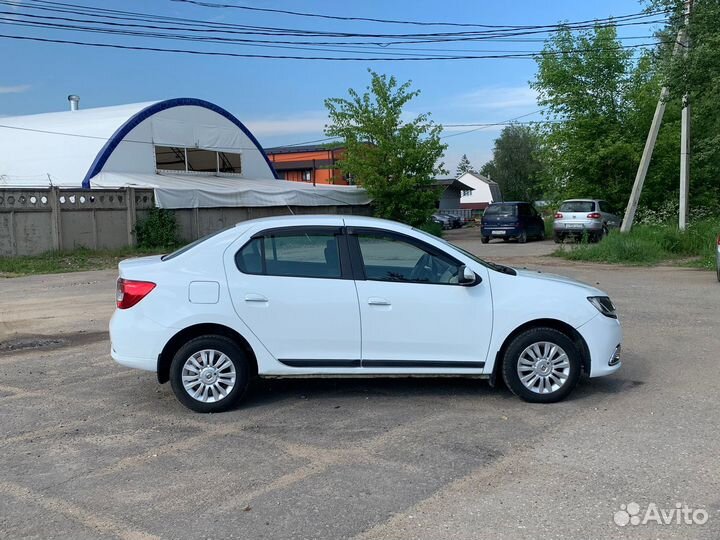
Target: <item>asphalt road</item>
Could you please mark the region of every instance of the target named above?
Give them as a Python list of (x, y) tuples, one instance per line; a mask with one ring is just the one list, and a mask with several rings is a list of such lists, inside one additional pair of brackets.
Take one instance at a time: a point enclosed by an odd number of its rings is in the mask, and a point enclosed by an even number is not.
[[(221, 415), (196, 415), (178, 405), (167, 385), (158, 386), (153, 375), (116, 366), (109, 358), (106, 325), (113, 308), (114, 271), (0, 280), (0, 452), (0, 537), (5, 538), (354, 538), (375, 539), (502, 538), (720, 538), (720, 403), (717, 379), (720, 344), (720, 288), (713, 273), (665, 267), (651, 269), (572, 264), (540, 256), (555, 248), (551, 243), (481, 245), (471, 232), (448, 234), (450, 240), (493, 260), (565, 274), (608, 290), (618, 307), (625, 331), (624, 366), (615, 376), (583, 381), (568, 401), (549, 406), (524, 404), (504, 389), (491, 389), (485, 381), (444, 379), (258, 381), (242, 407)], [(615, 525), (613, 515), (632, 501), (641, 507), (641, 518), (650, 503), (667, 512), (679, 503), (708, 512), (706, 524)]]

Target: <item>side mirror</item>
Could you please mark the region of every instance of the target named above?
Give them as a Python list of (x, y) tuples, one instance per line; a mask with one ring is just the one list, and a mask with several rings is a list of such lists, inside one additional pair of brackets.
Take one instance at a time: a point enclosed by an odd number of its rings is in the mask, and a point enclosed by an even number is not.
[(458, 283), (465, 286), (470, 286), (474, 285), (479, 282), (480, 278), (476, 275), (474, 271), (466, 266), (467, 265), (462, 265), (459, 270), (459, 274)]

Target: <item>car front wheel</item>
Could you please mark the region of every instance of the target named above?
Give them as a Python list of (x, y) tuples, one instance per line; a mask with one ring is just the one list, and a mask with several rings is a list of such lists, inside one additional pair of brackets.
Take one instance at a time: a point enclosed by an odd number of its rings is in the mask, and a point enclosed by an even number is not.
[(503, 360), (502, 371), (504, 381), (514, 394), (526, 401), (536, 403), (550, 403), (562, 400), (572, 391), (578, 382), (581, 370), (581, 359), (579, 351), (571, 339), (560, 331), (550, 328), (535, 328), (526, 331), (514, 338), (507, 349)]
[(249, 381), (248, 366), (245, 353), (230, 339), (224, 336), (209, 335), (194, 338), (181, 347), (174, 356), (170, 368), (170, 382), (177, 399), (184, 405), (194, 411), (203, 413), (222, 412), (232, 408), (245, 393)]

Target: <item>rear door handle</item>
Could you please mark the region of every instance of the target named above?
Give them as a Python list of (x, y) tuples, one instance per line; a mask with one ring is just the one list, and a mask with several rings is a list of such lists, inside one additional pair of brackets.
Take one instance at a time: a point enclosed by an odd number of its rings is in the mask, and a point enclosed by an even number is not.
[(245, 295), (245, 301), (248, 302), (268, 302), (268, 299), (264, 296), (259, 294), (251, 293)]
[(370, 297), (368, 300), (368, 304), (370, 305), (385, 306), (390, 306), (391, 302), (383, 298), (377, 297)]

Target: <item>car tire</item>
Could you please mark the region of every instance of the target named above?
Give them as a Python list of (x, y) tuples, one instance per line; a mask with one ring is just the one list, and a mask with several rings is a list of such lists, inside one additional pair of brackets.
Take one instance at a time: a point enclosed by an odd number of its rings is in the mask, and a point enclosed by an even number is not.
[(523, 244), (527, 242), (527, 233), (528, 232), (524, 231), (517, 237), (518, 244), (519, 243)]
[(554, 242), (557, 244), (559, 244), (563, 242), (563, 237), (559, 234), (554, 234), (553, 237)]
[(720, 266), (719, 264), (717, 271), (717, 278), (720, 283)]
[(489, 243), (490, 239), (488, 236), (483, 236), (481, 237), (481, 241), (484, 245), (485, 244)]
[[(246, 355), (236, 343), (228, 337), (215, 335), (207, 335), (191, 339), (176, 352), (171, 363), (169, 375), (171, 386), (178, 400), (191, 410), (201, 413), (214, 413), (226, 411), (233, 407), (245, 394), (249, 381), (249, 370)], [(195, 397), (190, 392), (198, 393)]]
[(552, 403), (564, 399), (577, 385), (582, 369), (581, 355), (573, 341), (565, 334), (553, 328), (539, 327), (527, 330), (515, 337), (507, 348), (503, 358), (502, 373), (504, 382), (513, 393), (525, 401), (535, 403)]
[(545, 231), (541, 229), (541, 230), (538, 236), (538, 240), (540, 241), (544, 241), (546, 236), (545, 233)]

